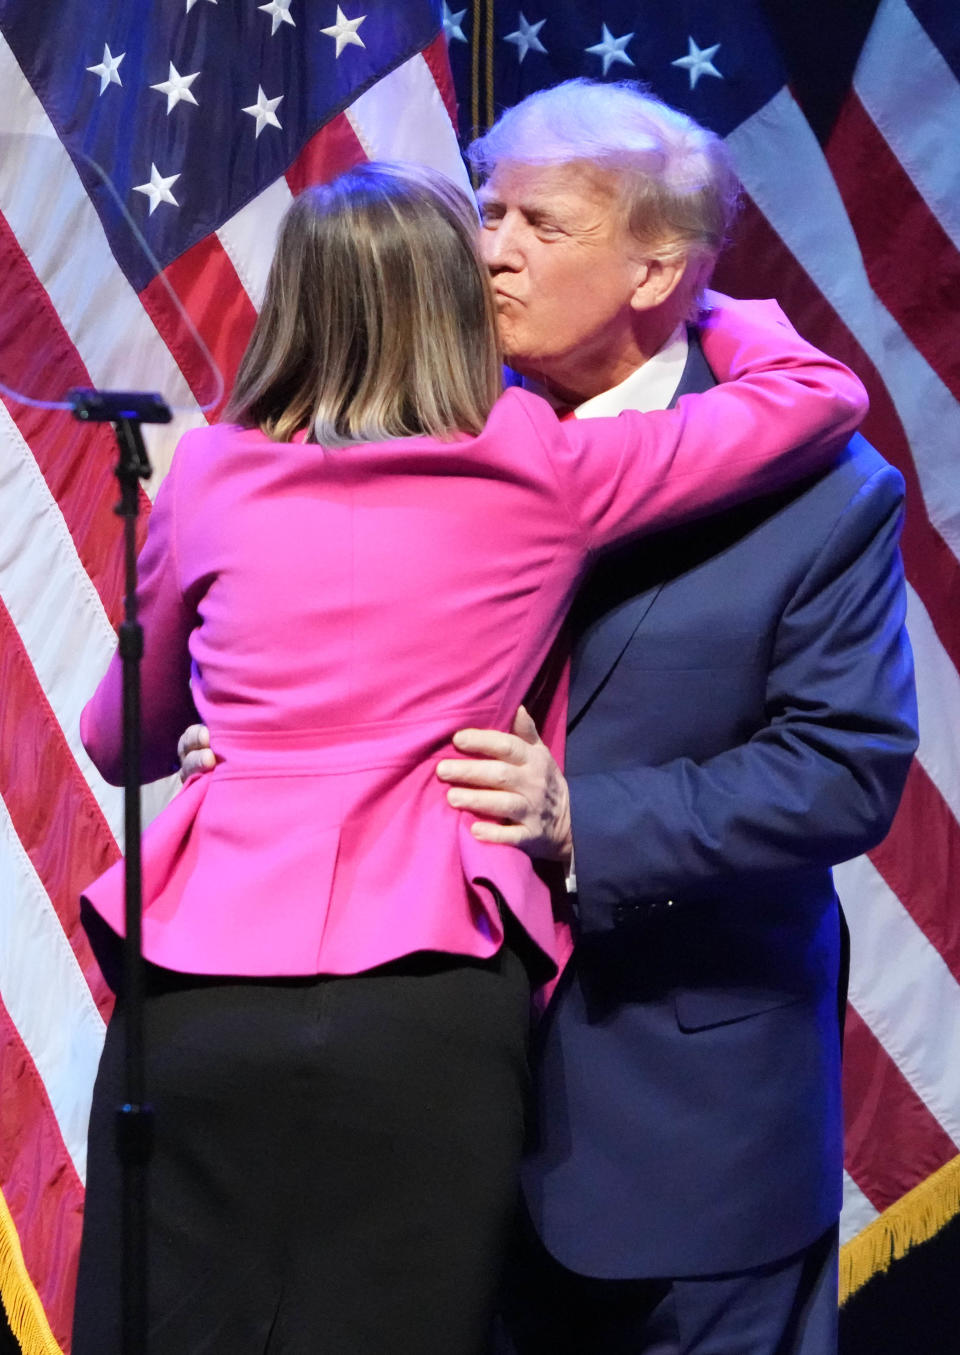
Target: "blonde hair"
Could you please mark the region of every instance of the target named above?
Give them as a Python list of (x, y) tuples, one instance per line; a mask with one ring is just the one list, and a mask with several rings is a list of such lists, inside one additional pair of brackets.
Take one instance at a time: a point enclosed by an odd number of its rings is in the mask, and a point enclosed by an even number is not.
[(585, 162), (616, 173), (627, 230), (658, 258), (688, 261), (687, 274), (692, 301), (707, 283), (718, 254), (728, 240), (739, 202), (739, 184), (725, 143), (716, 134), (629, 81), (608, 83), (576, 78), (535, 93), (504, 112), (492, 128), (468, 148), (467, 156), (481, 174), (489, 175), (500, 161), (548, 165)]
[(305, 427), (313, 439), (330, 447), (425, 433), (446, 440), (459, 433), (478, 434), (503, 387), (495, 311), (487, 275), (476, 254), (477, 218), (471, 200), (443, 175), (425, 168), (369, 162), (348, 171), (330, 183), (309, 188), (296, 198), (283, 220), (260, 313), (239, 369), (225, 418), (284, 442)]

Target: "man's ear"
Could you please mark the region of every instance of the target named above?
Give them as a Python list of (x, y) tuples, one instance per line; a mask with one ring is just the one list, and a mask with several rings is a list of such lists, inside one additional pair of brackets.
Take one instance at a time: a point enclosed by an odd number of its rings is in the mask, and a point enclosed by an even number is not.
[(630, 303), (632, 310), (645, 311), (659, 308), (675, 294), (683, 280), (688, 263), (687, 259), (653, 259), (644, 260), (638, 264), (635, 284)]

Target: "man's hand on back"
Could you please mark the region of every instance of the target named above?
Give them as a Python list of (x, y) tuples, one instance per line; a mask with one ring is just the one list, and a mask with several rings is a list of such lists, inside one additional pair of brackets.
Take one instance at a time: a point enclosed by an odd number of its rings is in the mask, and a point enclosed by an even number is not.
[(569, 862), (572, 852), (568, 787), (559, 767), (541, 738), (531, 717), (521, 705), (510, 733), (494, 730), (465, 729), (454, 734), (453, 743), (468, 759), (444, 759), (437, 766), (437, 776), (451, 787), (446, 794), (450, 805), (481, 816), (471, 824), (471, 832), (478, 840), (515, 845), (532, 857)]
[(209, 732), (206, 726), (199, 724), (188, 726), (180, 737), (177, 748), (178, 757), (180, 762), (180, 778), (182, 783), (195, 773), (212, 771), (216, 764), (216, 758), (209, 745)]

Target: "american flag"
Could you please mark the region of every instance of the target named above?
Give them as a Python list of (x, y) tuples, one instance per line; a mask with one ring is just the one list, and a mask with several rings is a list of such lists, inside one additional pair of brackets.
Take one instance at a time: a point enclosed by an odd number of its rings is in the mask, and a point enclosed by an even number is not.
[[(882, 848), (836, 872), (853, 933), (851, 1004), (846, 1033), (847, 1169), (843, 1225), (848, 1286), (871, 1271), (897, 1239), (921, 1237), (960, 1204), (960, 985), (960, 946), (949, 884), (960, 844), (960, 413), (960, 161), (960, 23), (949, 0), (809, 0), (805, 5), (641, 0), (528, 0), (526, 10), (488, 0), (450, 8), (404, 0), (157, 0), (150, 5), (5, 0), (0, 9), (0, 289), (0, 383), (48, 398), (77, 383), (162, 390), (180, 411), (170, 429), (149, 431), (154, 495), (180, 430), (202, 420), (211, 377), (170, 298), (99, 188), (84, 156), (100, 162), (228, 382), (251, 327), (278, 219), (294, 190), (364, 157), (419, 159), (464, 179), (451, 128), (453, 102), (440, 26), (448, 39), (467, 133), (534, 88), (574, 75), (638, 79), (728, 137), (748, 195), (739, 238), (718, 279), (739, 295), (777, 296), (803, 331), (858, 369), (873, 397), (866, 433), (906, 475), (911, 499), (904, 543), (921, 710), (921, 748), (895, 829)], [(117, 856), (123, 814), (119, 794), (102, 783), (77, 742), (78, 713), (112, 653), (121, 589), (111, 434), (4, 398), (0, 413), (0, 1294), (26, 1352), (67, 1352), (82, 1195), (86, 1115), (109, 1002), (76, 918), (78, 891)], [(11, 137), (44, 138), (32, 177), (19, 154)], [(147, 817), (173, 792), (167, 784), (145, 795)]]
[(802, 333), (856, 369), (870, 390), (872, 408), (863, 432), (906, 477), (909, 504), (903, 546), (909, 589), (908, 624), (916, 656), (921, 744), (893, 830), (880, 848), (836, 869), (836, 882), (852, 932), (852, 961), (845, 1047), (846, 1160), (841, 1283), (848, 1294), (912, 1242), (923, 1240), (960, 1210), (960, 578), (960, 13), (955, 0), (810, 0), (799, 6), (784, 0), (674, 0), (524, 0), (524, 4), (489, 2), (444, 12), (464, 132), (470, 132), (534, 89), (573, 76), (638, 80), (726, 138), (744, 186), (746, 202), (735, 245), (720, 264), (716, 285), (739, 296), (777, 297)]
[[(295, 191), (368, 157), (428, 162), (468, 186), (457, 144), (452, 86), (438, 0), (164, 0), (132, 5), (83, 0), (5, 0), (0, 9), (0, 383), (36, 398), (61, 399), (73, 385), (161, 390), (178, 412), (171, 427), (147, 431), (155, 494), (180, 432), (205, 418), (200, 407), (216, 395), (208, 363), (180, 308), (211, 353), (228, 386), (253, 324), (279, 219)], [(78, 891), (117, 857), (122, 833), (122, 794), (102, 782), (78, 742), (78, 716), (114, 649), (122, 590), (113, 434), (4, 396), (0, 410), (0, 1284), (4, 1307), (25, 1352), (68, 1352), (82, 1204), (88, 1103), (111, 1002), (78, 922)], [(166, 803), (176, 787), (170, 782), (145, 792), (145, 819)], [(117, 195), (107, 192), (91, 161), (105, 169)], [(146, 252), (123, 218), (126, 211), (147, 243)]]

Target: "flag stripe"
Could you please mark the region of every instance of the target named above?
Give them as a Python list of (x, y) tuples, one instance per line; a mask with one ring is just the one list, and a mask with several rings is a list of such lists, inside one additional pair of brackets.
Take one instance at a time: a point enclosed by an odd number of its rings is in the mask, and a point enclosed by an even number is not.
[[(845, 1165), (848, 1173), (878, 1212), (885, 1209), (957, 1154), (957, 1146), (932, 1116), (855, 1008), (850, 1008), (845, 1033)], [(882, 1136), (876, 1134), (877, 1122), (883, 1122)]]
[(960, 635), (955, 619), (960, 615), (960, 564), (927, 519), (910, 445), (886, 387), (857, 339), (805, 272), (797, 267), (793, 257), (761, 211), (748, 199), (735, 243), (722, 260), (717, 275), (718, 285), (737, 289), (737, 280), (749, 276), (754, 294), (778, 297), (800, 329), (827, 350), (858, 371), (868, 390), (872, 406), (862, 431), (905, 476), (908, 510), (901, 543), (908, 577), (921, 598), (940, 641), (955, 667), (960, 667)]
[(907, 586), (907, 625), (916, 660), (917, 691), (920, 731), (918, 759), (949, 808), (955, 820), (960, 821), (960, 741), (957, 736), (960, 726), (960, 675), (934, 629), (931, 619), (914, 589)]
[(83, 1207), (83, 1187), (58, 1131), (44, 1083), (4, 1005), (0, 1001), (0, 1173), (5, 1201), (16, 1227), (27, 1270), (37, 1288), (48, 1321), (61, 1348), (68, 1351)]
[(123, 830), (120, 792), (106, 785), (89, 760), (79, 741), (79, 716), (85, 699), (103, 673), (117, 641), (97, 594), (80, 561), (65, 522), (40, 473), (31, 452), (4, 406), (0, 406), (0, 492), (5, 502), (17, 505), (18, 512), (6, 523), (0, 541), (0, 596), (9, 612), (32, 667), (85, 778), (115, 838), (119, 841)]
[[(216, 402), (206, 417), (213, 422), (223, 409), (227, 390), (253, 329), (256, 313), (232, 262), (216, 234), (211, 234), (190, 248), (149, 283), (140, 294), (140, 300), (179, 365), (199, 406)], [(185, 320), (185, 315), (204, 342), (221, 378), (220, 399), (216, 399), (216, 381), (208, 360)], [(173, 294), (164, 284), (164, 277)]]
[[(122, 584), (122, 556), (117, 550), (120, 527), (113, 509), (119, 494), (112, 472), (117, 459), (117, 443), (108, 425), (83, 425), (63, 412), (51, 413), (6, 399), (9, 413), (42, 473), (53, 500), (59, 505), (80, 559), (110, 618), (118, 619)], [(31, 372), (38, 360), (48, 369), (56, 369), (63, 390), (71, 386), (88, 387), (92, 381), (47, 295), (5, 221), (0, 216), (0, 273), (3, 301), (2, 342), (5, 384), (24, 393), (39, 386)]]
[[(955, 979), (960, 983), (960, 913), (943, 885), (954, 877), (960, 858), (960, 827), (919, 762), (915, 761), (911, 767), (902, 802), (892, 829), (882, 844), (869, 853), (870, 860), (929, 941), (940, 954)], [(919, 843), (923, 843), (923, 851), (916, 850)]]
[(373, 88), (356, 99), (346, 111), (346, 115), (368, 158), (410, 161), (430, 166), (448, 175), (467, 192), (471, 192), (469, 180), (440, 90), (429, 67), (419, 53), (388, 74)]
[[(841, 192), (863, 256), (866, 271), (874, 291), (928, 363), (955, 396), (960, 393), (960, 356), (952, 332), (952, 319), (960, 310), (960, 259), (946, 233), (854, 94), (846, 101), (828, 146), (828, 160)], [(936, 286), (924, 285), (936, 278)]]
[[(945, 59), (904, 0), (882, 0), (858, 63), (853, 86), (864, 108), (957, 250), (960, 251), (960, 159), (957, 155), (955, 138), (944, 134), (945, 127), (960, 128), (960, 87)], [(900, 262), (910, 262), (910, 250)]]
[[(0, 599), (6, 606), (29, 661), (84, 778), (116, 841), (122, 841), (123, 818), (122, 791), (105, 783), (91, 763), (79, 739), (80, 710), (105, 669), (116, 646), (116, 638), (100, 600), (78, 556), (71, 535), (30, 451), (4, 404), (0, 403), (0, 497), (18, 508), (0, 534)], [(162, 781), (145, 788), (142, 794), (144, 824), (170, 799), (173, 782)]]
[(118, 847), (71, 754), (29, 662), (6, 608), (0, 602), (0, 687), (5, 695), (0, 713), (0, 783), (4, 788), (5, 805), (17, 835), (43, 885), (100, 1012), (106, 1020), (113, 1002), (97, 967), (77, 913), (76, 901), (84, 888), (118, 858)]
[(842, 1246), (876, 1219), (879, 1212), (872, 1204), (847, 1171), (843, 1172), (843, 1200), (840, 1223), (840, 1242)]
[[(4, 803), (0, 802), (0, 973), (0, 997), (44, 1083), (63, 1141), (81, 1181), (85, 1176), (87, 1130), (93, 1077), (99, 1060), (105, 1026), (43, 886), (17, 836)], [(43, 975), (44, 1001), (38, 1004), (34, 987)]]
[[(736, 128), (727, 139), (745, 188), (791, 254), (789, 272), (802, 268), (857, 339), (887, 388), (912, 449), (918, 478), (929, 519), (956, 557), (960, 557), (960, 526), (953, 491), (955, 477), (954, 450), (960, 441), (960, 412), (956, 400), (872, 291), (846, 210), (820, 148), (788, 90), (782, 90), (759, 112)], [(817, 211), (797, 211), (796, 184), (804, 181), (808, 198), (816, 202)]]
[(350, 121), (345, 114), (340, 114), (312, 137), (284, 177), (292, 195), (298, 193), (311, 184), (327, 182), (340, 173), (362, 162), (367, 158)]
[(456, 129), (457, 123), (457, 98), (448, 57), (446, 35), (441, 31), (430, 45), (424, 49), (422, 56), (438, 88), (451, 128)]
[(281, 176), (219, 228), (216, 235), (236, 273), (237, 278), (254, 309), (259, 308), (264, 292), (280, 221), (293, 197), (286, 180)]
[[(866, 857), (860, 857), (835, 867), (835, 881), (852, 933), (849, 1000), (934, 1117), (956, 1145), (960, 1145), (960, 1103), (957, 1096), (957, 1069), (960, 1065), (960, 988), (943, 960)], [(935, 1043), (929, 1039), (930, 1011), (937, 1012), (941, 1035)]]

